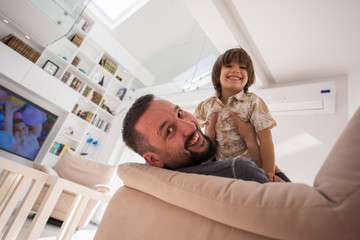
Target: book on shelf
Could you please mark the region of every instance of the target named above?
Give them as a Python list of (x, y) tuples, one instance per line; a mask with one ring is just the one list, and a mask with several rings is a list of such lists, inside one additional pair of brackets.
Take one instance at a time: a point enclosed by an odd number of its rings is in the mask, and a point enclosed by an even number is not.
[(70, 36), (69, 40), (75, 45), (79, 48), (82, 43), (84, 39), (84, 38), (77, 33), (74, 33), (74, 34)]
[(85, 83), (79, 79), (75, 77), (72, 81), (70, 85), (70, 87), (74, 89), (78, 92), (80, 92), (82, 89)]
[(24, 42), (12, 34), (10, 34), (1, 39), (1, 43), (2, 42), (29, 60), (34, 63), (37, 61), (40, 56), (40, 53), (35, 50)]
[(91, 92), (92, 92), (92, 88), (90, 86), (86, 86), (84, 90), (82, 95), (85, 97), (88, 97)]
[(60, 143), (55, 141), (50, 149), (50, 151), (49, 152), (57, 156), (61, 157), (67, 149), (71, 148), (70, 147), (69, 145)]
[(90, 122), (92, 118), (94, 115), (93, 113), (89, 111), (85, 111), (84, 114), (84, 118), (83, 116), (84, 120), (87, 120), (85, 121)]
[(78, 56), (75, 56), (75, 57), (71, 63), (73, 66), (77, 67), (81, 60)]
[(99, 64), (109, 72), (113, 75), (116, 71), (117, 70), (117, 66), (109, 59), (108, 59), (103, 56), (100, 61)]
[(99, 104), (102, 98), (102, 95), (96, 91), (93, 91), (91, 101), (97, 105)]
[(96, 114), (95, 115), (92, 121), (91, 120), (91, 124), (100, 129), (104, 131), (105, 132), (109, 131), (110, 123), (105, 120), (101, 118)]
[(80, 105), (76, 103), (73, 108), (71, 112), (74, 114), (75, 114), (77, 109), (79, 106)]
[(71, 73), (67, 71), (66, 71), (62, 78), (61, 77), (61, 81), (65, 83), (66, 84), (69, 79), (71, 75)]

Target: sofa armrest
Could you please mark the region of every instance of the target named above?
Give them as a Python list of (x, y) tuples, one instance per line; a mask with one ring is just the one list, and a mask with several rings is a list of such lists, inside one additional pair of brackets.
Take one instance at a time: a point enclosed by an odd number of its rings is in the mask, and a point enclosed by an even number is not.
[(34, 169), (41, 171), (50, 175), (58, 177), (58, 175), (56, 171), (54, 169), (44, 165), (40, 164), (38, 164), (34, 163), (33, 166)]

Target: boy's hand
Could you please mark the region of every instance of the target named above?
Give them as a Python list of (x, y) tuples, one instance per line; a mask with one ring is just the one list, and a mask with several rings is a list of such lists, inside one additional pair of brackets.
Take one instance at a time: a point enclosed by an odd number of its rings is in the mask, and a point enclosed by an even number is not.
[(230, 112), (229, 115), (229, 117), (233, 120), (237, 127), (240, 135), (245, 141), (248, 145), (249, 140), (250, 141), (253, 143), (255, 142), (257, 143), (255, 130), (252, 124), (251, 123), (242, 121), (234, 112)]
[(212, 113), (210, 117), (208, 122), (206, 123), (205, 128), (205, 135), (207, 135), (212, 140), (215, 142), (215, 125), (217, 121), (218, 116), (217, 113)]
[(285, 182), (285, 181), (273, 173), (271, 172), (267, 173), (266, 174), (271, 182)]

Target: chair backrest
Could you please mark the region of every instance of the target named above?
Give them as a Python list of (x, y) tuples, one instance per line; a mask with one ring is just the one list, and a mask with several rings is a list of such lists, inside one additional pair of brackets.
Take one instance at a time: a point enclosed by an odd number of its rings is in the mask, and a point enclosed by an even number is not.
[(60, 177), (89, 187), (100, 184), (108, 185), (112, 179), (114, 175), (116, 170), (116, 166), (109, 165), (91, 160), (85, 157), (80, 155), (69, 149), (68, 149), (59, 160), (54, 169)]

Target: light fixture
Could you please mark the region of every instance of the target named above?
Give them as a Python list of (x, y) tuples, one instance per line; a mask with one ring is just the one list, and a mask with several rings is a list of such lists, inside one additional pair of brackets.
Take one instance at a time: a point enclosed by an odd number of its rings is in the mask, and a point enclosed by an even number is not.
[(25, 35), (25, 36), (27, 39), (31, 39), (29, 35)]
[(3, 19), (4, 22), (8, 24), (10, 22), (6, 19)]

